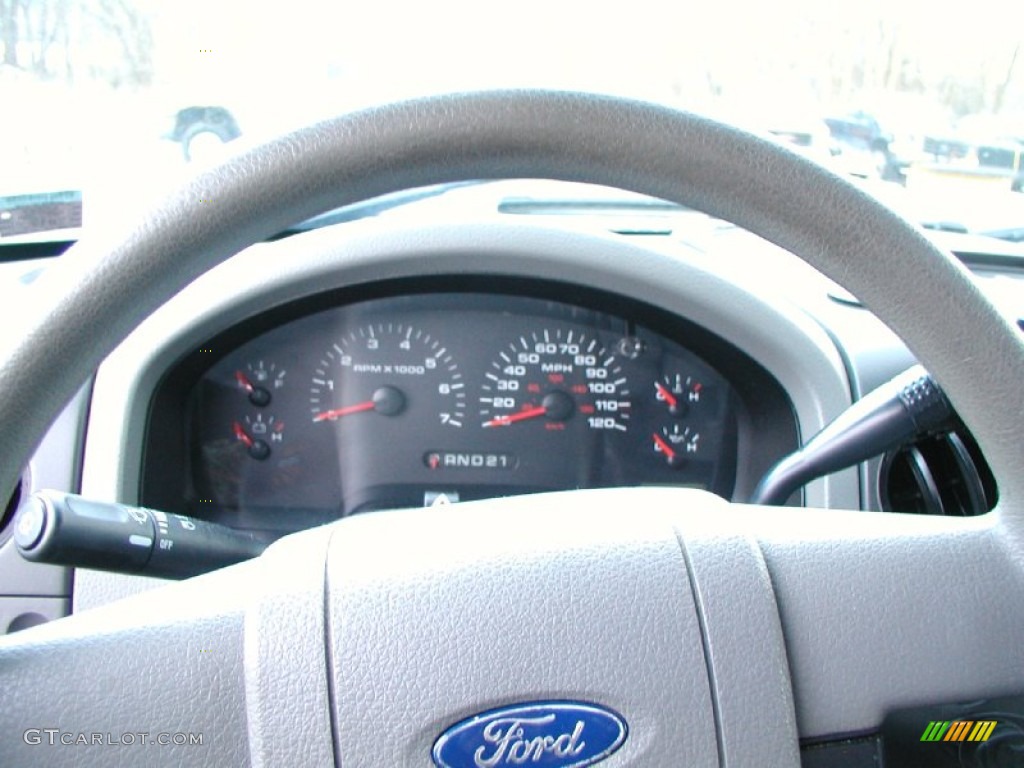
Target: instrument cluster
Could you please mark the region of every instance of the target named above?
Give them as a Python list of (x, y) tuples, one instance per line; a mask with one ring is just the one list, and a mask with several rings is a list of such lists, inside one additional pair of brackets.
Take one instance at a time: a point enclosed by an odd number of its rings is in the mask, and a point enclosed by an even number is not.
[[(182, 363), (183, 375), (169, 376), (154, 403), (147, 457), (159, 447), (157, 439), (183, 443), (181, 462), (145, 462), (143, 501), (183, 510), (238, 527), (276, 531), (295, 530), (347, 515), (388, 508), (437, 505), (495, 496), (580, 488), (656, 484), (691, 486), (730, 496), (736, 480), (740, 399), (727, 378), (687, 342), (721, 355), (707, 332), (671, 338), (626, 314), (545, 297), (462, 291), (384, 296), (311, 311), (265, 328), (237, 329), (204, 347), (220, 354), (213, 364)], [(174, 422), (166, 413), (169, 390), (177, 390), (182, 429), (177, 436), (159, 427)]]

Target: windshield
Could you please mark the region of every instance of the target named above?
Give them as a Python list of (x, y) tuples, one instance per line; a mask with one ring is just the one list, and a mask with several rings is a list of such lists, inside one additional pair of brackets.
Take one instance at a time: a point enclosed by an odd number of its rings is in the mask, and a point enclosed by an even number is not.
[(923, 2), (824, 4), (816, 0), (687, 4), (662, 0), (641, 0), (612, 7), (574, 0), (496, 5), (455, 0), (391, 3), (297, 0), (275, 5), (216, 0), (0, 0), (0, 80), (4, 117), (0, 124), (0, 237), (75, 228), (106, 210), (130, 205), (141, 189), (162, 188), (180, 177), (298, 126), (373, 104), (438, 92), (500, 87), (536, 87), (592, 91), (640, 98), (708, 114), (774, 138), (879, 192), (884, 199), (922, 223), (977, 232), (1024, 230), (1024, 66), (1020, 33), (1024, 6), (982, 0), (956, 13)]

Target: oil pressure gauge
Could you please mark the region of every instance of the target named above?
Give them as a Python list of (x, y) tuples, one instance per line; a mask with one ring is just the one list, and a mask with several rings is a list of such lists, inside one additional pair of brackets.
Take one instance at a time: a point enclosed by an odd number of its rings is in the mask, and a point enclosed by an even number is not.
[(678, 468), (684, 465), (699, 454), (700, 446), (700, 433), (691, 427), (678, 422), (673, 422), (652, 433), (652, 447), (655, 454), (671, 467)]

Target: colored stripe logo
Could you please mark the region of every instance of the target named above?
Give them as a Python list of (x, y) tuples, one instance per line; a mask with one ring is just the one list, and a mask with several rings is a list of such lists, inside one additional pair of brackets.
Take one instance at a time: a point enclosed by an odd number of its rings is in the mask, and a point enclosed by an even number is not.
[(998, 721), (985, 721), (930, 721), (919, 741), (935, 742), (939, 741), (956, 742), (982, 742), (987, 740), (991, 735)]

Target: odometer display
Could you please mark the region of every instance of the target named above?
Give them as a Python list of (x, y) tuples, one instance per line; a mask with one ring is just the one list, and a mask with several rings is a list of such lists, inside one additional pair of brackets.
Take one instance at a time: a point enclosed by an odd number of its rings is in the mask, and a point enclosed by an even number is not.
[(485, 373), (479, 401), (482, 428), (510, 427), (522, 423), (522, 428), (560, 431), (577, 424), (588, 429), (627, 432), (632, 404), (628, 379), (615, 355), (608, 352), (596, 338), (579, 329), (567, 328), (546, 328), (520, 337), (498, 353)]

